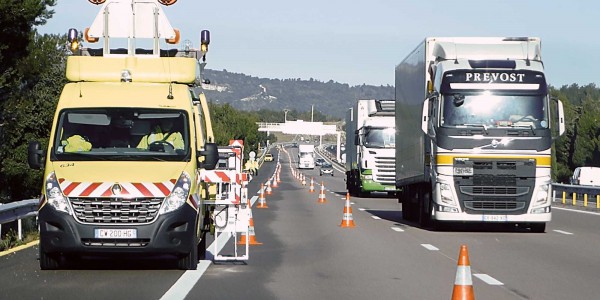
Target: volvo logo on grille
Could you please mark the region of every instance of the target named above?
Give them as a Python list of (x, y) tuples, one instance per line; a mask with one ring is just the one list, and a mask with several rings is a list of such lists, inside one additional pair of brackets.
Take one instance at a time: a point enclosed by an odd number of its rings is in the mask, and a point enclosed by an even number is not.
[(491, 141), (491, 145), (493, 148), (497, 148), (497, 147), (500, 143), (500, 141), (499, 141), (495, 139)]
[(112, 187), (111, 192), (112, 190), (113, 195), (120, 195), (122, 191), (122, 187), (118, 184), (114, 184)]

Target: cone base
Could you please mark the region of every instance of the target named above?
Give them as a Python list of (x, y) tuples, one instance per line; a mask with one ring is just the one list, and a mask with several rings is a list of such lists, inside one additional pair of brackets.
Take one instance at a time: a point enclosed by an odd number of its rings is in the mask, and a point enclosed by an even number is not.
[[(262, 245), (263, 243), (257, 241), (255, 237), (251, 235), (248, 241), (248, 244), (251, 245)], [(240, 239), (237, 244), (240, 245), (245, 245), (246, 243), (246, 235), (242, 235), (240, 238)]]

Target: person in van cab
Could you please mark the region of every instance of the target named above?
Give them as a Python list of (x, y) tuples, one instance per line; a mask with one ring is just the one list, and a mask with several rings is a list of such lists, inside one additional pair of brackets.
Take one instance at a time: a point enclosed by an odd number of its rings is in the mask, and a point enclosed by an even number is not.
[(142, 138), (136, 148), (144, 149), (148, 149), (149, 145), (155, 142), (166, 142), (172, 145), (176, 149), (184, 149), (185, 146), (183, 138), (180, 132), (173, 131), (174, 119), (170, 118), (162, 118), (158, 124), (152, 129), (152, 132)]

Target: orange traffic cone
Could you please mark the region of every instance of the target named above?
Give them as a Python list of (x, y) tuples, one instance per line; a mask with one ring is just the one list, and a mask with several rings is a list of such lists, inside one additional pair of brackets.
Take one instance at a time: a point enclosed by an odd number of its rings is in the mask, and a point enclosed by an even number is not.
[(353, 220), (351, 204), (350, 203), (350, 195), (351, 194), (347, 193), (346, 198), (346, 200), (343, 213), (343, 217), (342, 222), (340, 226), (343, 227), (349, 227), (347, 228), (355, 227), (355, 224)]
[(272, 195), (272, 191), (271, 187), (270, 180), (267, 180), (266, 185), (266, 194), (268, 195)]
[(257, 208), (268, 208), (264, 194), (264, 186), (262, 183), (261, 186), (259, 197), (259, 202), (256, 207)]
[[(254, 225), (251, 208), (250, 201), (248, 201), (248, 204), (250, 208), (249, 219), (249, 226), (248, 231), (249, 235), (248, 242), (249, 245), (261, 245), (262, 243), (257, 241), (256, 238), (255, 234)], [(238, 245), (244, 245), (246, 244), (246, 240), (247, 238), (245, 233), (242, 233), (238, 242)]]
[(272, 186), (273, 188), (277, 188), (278, 186), (278, 181), (276, 179), (276, 174), (273, 179), (273, 183)]
[(280, 170), (279, 170), (276, 175), (276, 179), (277, 183), (281, 183), (280, 176)]
[(318, 203), (326, 203), (326, 199), (324, 191), (325, 191), (324, 182), (322, 182), (321, 185), (320, 192), (318, 198)]
[(311, 193), (315, 192), (314, 184), (314, 180), (311, 176), (311, 179), (309, 187), (309, 192)]
[(461, 245), (459, 256), (457, 269), (453, 291), (451, 300), (474, 300), (474, 293), (469, 259), (468, 254), (467, 245)]
[(301, 174), (301, 179), (303, 187), (304, 186), (306, 185), (306, 182), (304, 174)]

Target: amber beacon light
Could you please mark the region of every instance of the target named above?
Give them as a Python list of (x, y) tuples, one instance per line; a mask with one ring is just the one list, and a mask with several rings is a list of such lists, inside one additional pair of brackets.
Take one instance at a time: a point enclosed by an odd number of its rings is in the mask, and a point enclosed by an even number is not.
[(103, 4), (106, 0), (87, 0), (91, 3), (97, 5)]
[(159, 3), (166, 6), (169, 6), (177, 2), (177, 0), (158, 0)]

